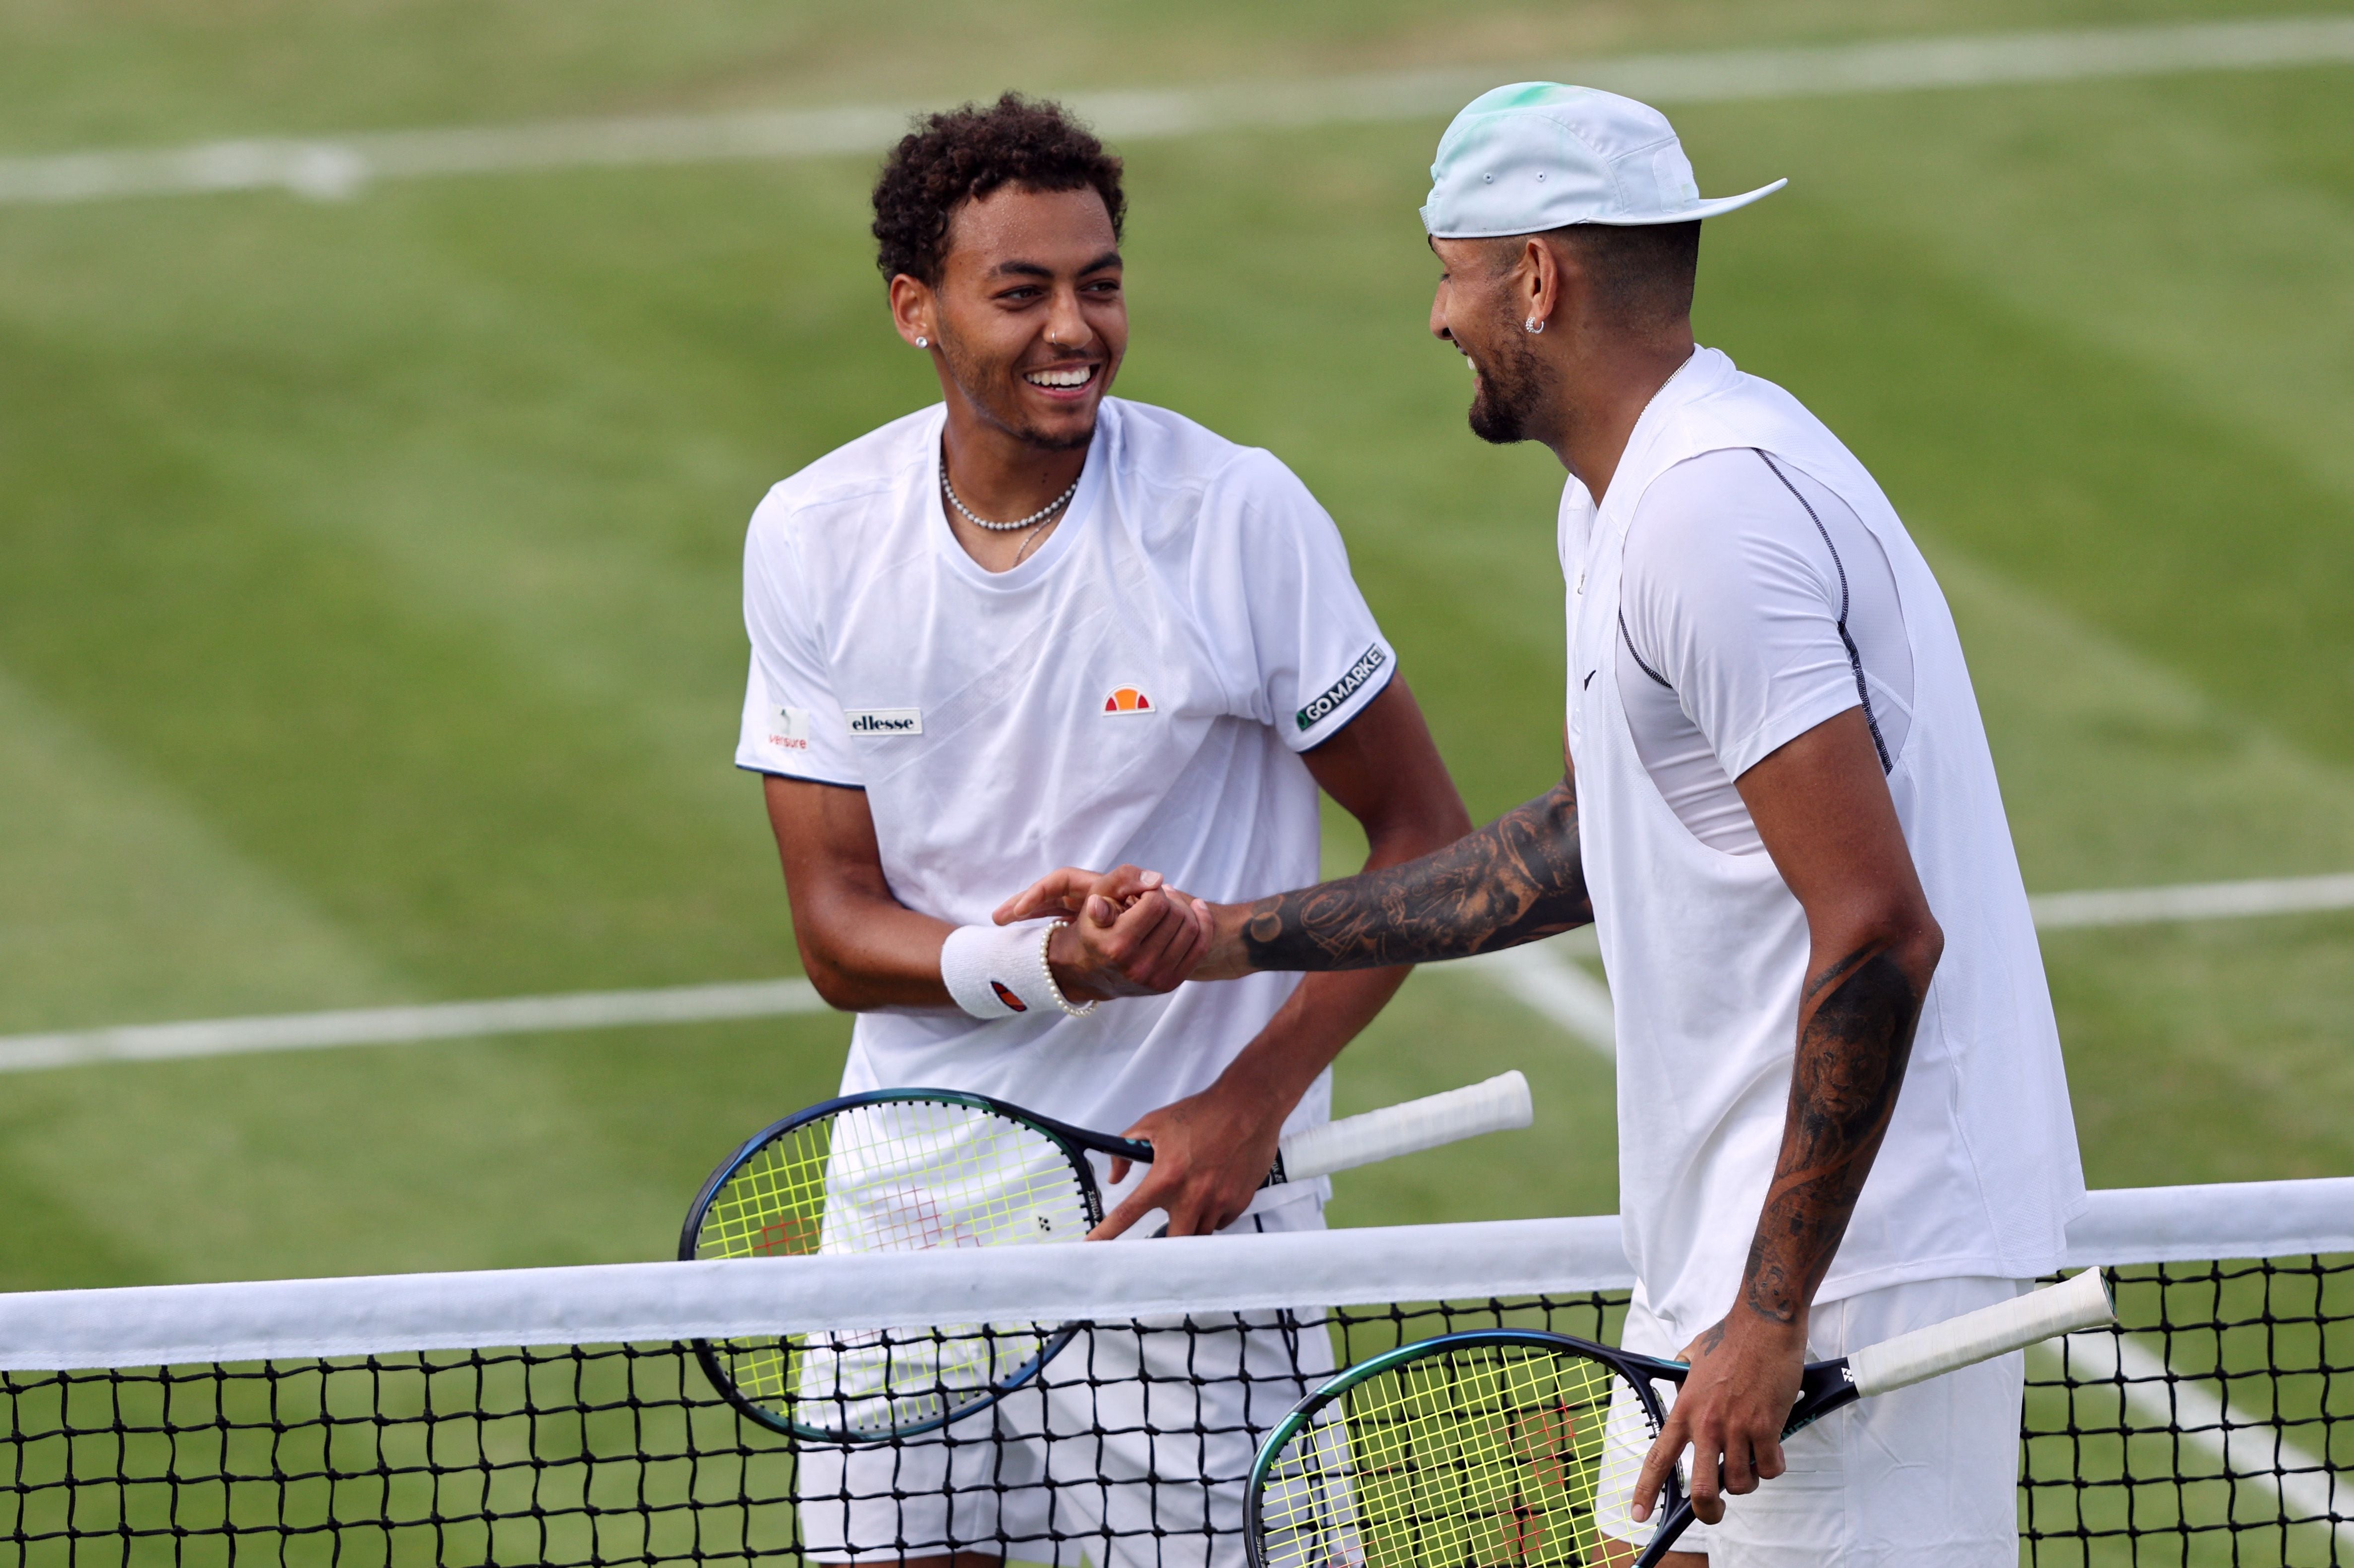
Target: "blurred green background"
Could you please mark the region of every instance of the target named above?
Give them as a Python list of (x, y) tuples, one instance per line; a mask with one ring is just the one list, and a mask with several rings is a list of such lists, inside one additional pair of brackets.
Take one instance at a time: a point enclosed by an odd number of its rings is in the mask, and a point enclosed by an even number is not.
[[(934, 395), (927, 366), (890, 334), (864, 229), (873, 156), (386, 183), (339, 203), (267, 193), (0, 207), (0, 1032), (773, 976), (793, 969), (788, 913), (753, 781), (729, 767), (745, 661), (737, 581), (743, 520), (769, 482)], [(2033, 890), (2354, 870), (2354, 68), (2321, 67), (1679, 108), (1674, 117), (1712, 193), (1791, 176), (1787, 193), (1706, 231), (1700, 335), (1808, 400), (1873, 468), (1937, 566), (1961, 620)], [(1799, 4), (998, 5), (585, 0), (243, 0), (207, 6), (14, 0), (0, 7), (0, 154), (407, 127), (1305, 77), (1455, 62), (1511, 79), (1578, 56), (2267, 14), (2224, 4)], [(832, 1088), (849, 1025), (831, 1017), (40, 1071), (0, 1079), (0, 1285), (13, 1288), (663, 1256), (695, 1182), (742, 1133)], [(1477, 816), (1493, 816), (1558, 775), (1560, 622), (1551, 456), (1471, 439), (1460, 362), (1423, 333), (1432, 269), (1415, 218), (1437, 117), (1425, 122), (1138, 141), (1129, 154), (1133, 350), (1119, 387), (1281, 454), (1327, 503)], [(2336, 915), (2053, 933), (2045, 940), (2092, 1180), (2102, 1186), (2354, 1172), (2353, 916)], [(1523, 1067), (1538, 1086), (1539, 1128), (1341, 1179), (1343, 1224), (1610, 1210), (1615, 1202), (1608, 1065), (1477, 977), (1423, 973), (1341, 1066), (1343, 1109)]]

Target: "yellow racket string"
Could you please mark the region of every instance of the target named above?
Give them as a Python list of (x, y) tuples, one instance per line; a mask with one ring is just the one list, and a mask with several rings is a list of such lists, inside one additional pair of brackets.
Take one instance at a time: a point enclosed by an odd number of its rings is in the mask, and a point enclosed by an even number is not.
[[(1628, 1526), (1597, 1531), (1597, 1496), (1625, 1477), (1623, 1454), (1638, 1431), (1634, 1464), (1649, 1443), (1649, 1419), (1634, 1393), (1607, 1364), (1540, 1346), (1465, 1346), (1400, 1363), (1359, 1383), (1294, 1436), (1263, 1483), (1259, 1529), (1265, 1568), (1596, 1568), (1632, 1558)], [(1620, 1432), (1610, 1434), (1615, 1403)]]
[[(1085, 1191), (1062, 1148), (1035, 1129), (981, 1107), (912, 1099), (851, 1107), (781, 1134), (742, 1163), (707, 1205), (695, 1246), (698, 1259), (901, 1252), (1078, 1240), (1090, 1224)], [(715, 1345), (738, 1392), (798, 1425), (864, 1437), (928, 1424), (978, 1401), (1043, 1352), (1051, 1326), (1021, 1324), (832, 1331)]]

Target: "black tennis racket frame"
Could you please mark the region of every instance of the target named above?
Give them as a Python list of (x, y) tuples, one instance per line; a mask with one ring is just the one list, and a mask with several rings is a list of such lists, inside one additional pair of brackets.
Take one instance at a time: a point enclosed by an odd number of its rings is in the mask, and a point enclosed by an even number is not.
[[(1305, 1397), (1279, 1422), (1258, 1449), (1247, 1490), (1245, 1537), (1251, 1568), (1270, 1568), (1264, 1556), (1262, 1502), (1266, 1474), (1292, 1437), (1325, 1409), (1358, 1385), (1396, 1367), (1462, 1349), (1524, 1347), (1575, 1354), (1607, 1365), (1637, 1393), (1655, 1430), (1665, 1421), (1665, 1409), (1652, 1385), (1658, 1380), (1681, 1385), (1690, 1371), (1688, 1363), (1651, 1357), (1544, 1330), (1496, 1329), (1467, 1330), (1414, 1342), (1364, 1360), (1340, 1372)], [(1846, 1357), (1807, 1364), (1802, 1370), (1800, 1393), (1781, 1435), (1786, 1437), (1861, 1397)], [(1693, 1520), (1679, 1467), (1670, 1467), (1656, 1507), (1667, 1510), (1665, 1520), (1630, 1568), (1654, 1568)]]
[[(938, 1103), (982, 1110), (1039, 1130), (1062, 1149), (1076, 1172), (1087, 1219), (1091, 1227), (1105, 1216), (1100, 1189), (1084, 1150), (1149, 1163), (1153, 1153), (1149, 1143), (1101, 1134), (1037, 1115), (990, 1097), (960, 1091), (917, 1088), (876, 1090), (835, 1098), (804, 1108), (769, 1126), (745, 1141), (714, 1171), (697, 1193), (682, 1231), (678, 1255), (684, 1261), (695, 1261), (697, 1237), (711, 1202), (736, 1173), (772, 1141), (805, 1125), (858, 1107), (888, 1103)], [(863, 1441), (880, 1442), (932, 1430), (988, 1407), (1034, 1380), (1086, 1325), (1073, 1321), (1043, 1334), (1040, 1351), (987, 1393), (928, 1423), (905, 1427)], [(734, 1408), (763, 1426), (796, 1438), (849, 1446), (862, 1439), (783, 1419), (742, 1393), (720, 1362), (718, 1350), (707, 1339), (692, 1341), (697, 1359), (713, 1385)], [(1280, 1164), (1269, 1181), (1281, 1180)]]

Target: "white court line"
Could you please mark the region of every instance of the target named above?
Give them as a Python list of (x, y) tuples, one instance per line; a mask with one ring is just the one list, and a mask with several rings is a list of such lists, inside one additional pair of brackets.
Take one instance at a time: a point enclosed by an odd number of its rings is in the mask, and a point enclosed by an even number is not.
[(2354, 1486), (2349, 1486), (2346, 1505), (2340, 1505), (2338, 1479), (2323, 1461), (2290, 1442), (2274, 1423), (2232, 1418), (2221, 1399), (2196, 1381), (2176, 1378), (2164, 1360), (2130, 1339), (2105, 1333), (2077, 1333), (2066, 1337), (2066, 1361), (2072, 1384), (2079, 1393), (2105, 1386), (2118, 1386), (2128, 1409), (2144, 1426), (2174, 1433), (2217, 1462), (2223, 1475), (2274, 1491), (2289, 1514), (2328, 1525), (2341, 1547), (2354, 1548)]
[[(1669, 105), (2354, 63), (2354, 16), (2306, 17), (1866, 42), (1840, 46), (1643, 56), (1575, 62), (1514, 61), (1492, 66), (1069, 95), (1064, 100), (1108, 136), (1122, 142), (1215, 131), (1369, 122), (1444, 116), (1499, 80), (1552, 74)], [(582, 120), (512, 126), (416, 130), (307, 139), (249, 139), (153, 150), (102, 150), (0, 159), (0, 203), (61, 203), (278, 188), (322, 200), (351, 196), (376, 180), (582, 168), (798, 158), (881, 152), (904, 132), (916, 105), (851, 105), (825, 109)]]
[(1615, 1059), (1615, 1013), (1608, 986), (1576, 960), (1576, 955), (1596, 952), (1590, 928), (1547, 940), (1477, 956), (1454, 965), (1439, 966), (1441, 972), (1465, 971), (1494, 984), (1604, 1056)]
[(2296, 878), (2231, 882), (2133, 889), (2082, 891), (2038, 895), (2031, 899), (2037, 927), (2042, 929), (2101, 927), (2222, 917), (2239, 917), (2354, 908), (2354, 874)]
[(154, 1060), (620, 1026), (719, 1021), (829, 1011), (809, 981), (787, 980), (178, 1022), (0, 1037), (0, 1073), (109, 1062)]
[[(633, 1025), (705, 1022), (827, 1012), (826, 1005), (805, 980), (774, 980), (115, 1027), (104, 1029), (0, 1036), (0, 1073), (119, 1061), (152, 1060)], [(2074, 927), (2354, 908), (2354, 874), (2057, 894), (2031, 899), (2040, 927)], [(1439, 968), (1483, 977), (1605, 1055), (1615, 1055), (1613, 1012), (1607, 987), (1577, 959), (1597, 952), (1591, 929)]]
[[(2254, 916), (2354, 908), (2354, 874), (2311, 877), (2060, 893), (2031, 896), (2030, 904), (2039, 930), (2095, 927), (2211, 918)], [(1608, 987), (1575, 959), (1596, 952), (1590, 928), (1562, 938), (1474, 958), (1457, 967), (1479, 975), (1606, 1056), (1615, 1057), (1615, 1023)]]

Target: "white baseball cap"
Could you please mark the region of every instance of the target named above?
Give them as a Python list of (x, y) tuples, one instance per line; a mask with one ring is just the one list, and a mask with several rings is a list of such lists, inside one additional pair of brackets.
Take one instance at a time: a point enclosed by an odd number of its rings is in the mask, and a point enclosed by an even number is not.
[(1690, 163), (1668, 119), (1647, 104), (1598, 90), (1544, 81), (1500, 86), (1479, 96), (1458, 113), (1440, 141), (1432, 170), (1433, 186), (1420, 217), (1432, 238), (1485, 238), (1532, 234), (1576, 224), (1637, 226), (1686, 222), (1732, 211), (1783, 188), (1785, 178), (1739, 196), (1702, 200)]

